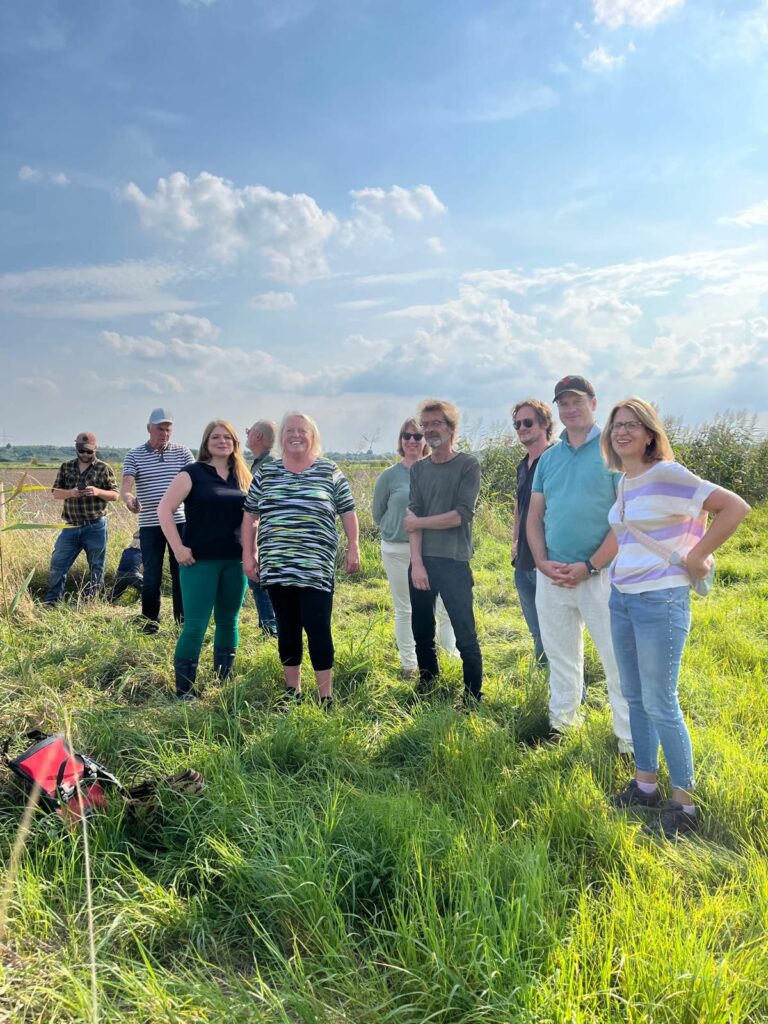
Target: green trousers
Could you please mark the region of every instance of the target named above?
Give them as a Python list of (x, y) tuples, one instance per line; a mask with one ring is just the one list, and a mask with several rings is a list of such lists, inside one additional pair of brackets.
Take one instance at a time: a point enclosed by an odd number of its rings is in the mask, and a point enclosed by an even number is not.
[(214, 648), (235, 650), (238, 645), (238, 620), (247, 584), (240, 560), (231, 559), (201, 560), (190, 566), (180, 565), (179, 571), (184, 611), (184, 625), (175, 650), (175, 657), (194, 661), (198, 659), (212, 612), (215, 620)]

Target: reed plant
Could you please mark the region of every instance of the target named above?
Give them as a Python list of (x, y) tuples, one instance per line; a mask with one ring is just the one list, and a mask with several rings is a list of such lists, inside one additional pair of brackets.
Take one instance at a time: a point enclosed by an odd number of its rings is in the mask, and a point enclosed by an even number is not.
[[(486, 701), (471, 715), (460, 709), (461, 666), (444, 660), (440, 687), (423, 700), (399, 676), (389, 593), (372, 528), (364, 533), (362, 575), (353, 581), (340, 577), (336, 593), (337, 701), (329, 714), (309, 698), (286, 712), (277, 708), (282, 676), (274, 643), (260, 633), (249, 595), (242, 612), (242, 638), (234, 673), (225, 683), (213, 676), (208, 641), (201, 662), (202, 699), (194, 706), (172, 701), (172, 657), (177, 628), (166, 618), (155, 638), (137, 631), (135, 609), (73, 598), (51, 611), (40, 607), (52, 537), (21, 530), (4, 535), (6, 562), (15, 579), (32, 578), (11, 618), (0, 627), (0, 733), (16, 738), (30, 725), (57, 732), (70, 720), (75, 744), (102, 760), (126, 782), (194, 766), (204, 773), (207, 788), (199, 799), (161, 796), (162, 815), (134, 820), (117, 801), (89, 826), (89, 872), (82, 837), (51, 816), (33, 815), (5, 907), (8, 928), (0, 953), (0, 1019), (16, 1022), (143, 1024), (314, 1022), (362, 1024), (597, 1024), (609, 1023), (759, 1024), (768, 1018), (768, 686), (768, 506), (758, 507), (720, 555), (718, 582), (707, 601), (695, 600), (693, 629), (683, 666), (681, 691), (697, 758), (703, 825), (701, 835), (683, 844), (663, 844), (642, 834), (641, 820), (611, 811), (607, 799), (631, 771), (617, 756), (600, 664), (588, 643), (589, 700), (585, 725), (558, 747), (537, 743), (546, 731), (547, 681), (532, 663), (532, 646), (514, 595), (509, 556), (510, 508), (488, 496), (476, 519), (476, 606), (486, 666)], [(7, 772), (0, 777), (0, 853), (6, 872), (24, 808)], [(116, 516), (112, 522), (107, 584), (133, 524)], [(363, 467), (352, 488), (365, 496), (372, 485)], [(96, 972), (95, 1003), (91, 971), (91, 942)], [(91, 880), (92, 927), (85, 895)]]

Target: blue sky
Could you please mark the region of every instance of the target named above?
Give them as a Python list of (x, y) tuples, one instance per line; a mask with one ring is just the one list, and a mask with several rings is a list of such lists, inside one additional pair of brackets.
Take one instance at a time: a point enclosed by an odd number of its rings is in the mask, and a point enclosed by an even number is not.
[(413, 0), (6, 0), (0, 9), (1, 117), (0, 200), (3, 222), (0, 279), (3, 397), (0, 434), (13, 443), (68, 443), (80, 429), (94, 429), (103, 443), (126, 445), (141, 439), (150, 408), (167, 404), (177, 415), (177, 438), (195, 445), (208, 418), (227, 417), (238, 426), (299, 407), (316, 416), (326, 447), (391, 449), (396, 428), (421, 398), (437, 394), (458, 402), (471, 426), (509, 425), (509, 405), (528, 395), (550, 400), (555, 380), (567, 373), (585, 373), (597, 387), (600, 408), (632, 392), (658, 403), (662, 411), (695, 423), (727, 408), (749, 408), (768, 427), (768, 3), (677, 0), (520, 0), (499, 3)]

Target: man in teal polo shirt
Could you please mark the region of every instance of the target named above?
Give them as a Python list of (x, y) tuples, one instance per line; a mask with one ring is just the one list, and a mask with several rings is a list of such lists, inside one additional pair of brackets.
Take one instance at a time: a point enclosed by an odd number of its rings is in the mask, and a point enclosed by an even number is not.
[(632, 750), (627, 702), (621, 693), (618, 670), (613, 652), (608, 604), (610, 585), (605, 570), (616, 554), (615, 536), (608, 526), (608, 512), (614, 502), (619, 474), (608, 470), (600, 453), (600, 429), (595, 423), (596, 397), (592, 385), (582, 376), (570, 375), (556, 383), (554, 398), (564, 428), (560, 443), (545, 451), (539, 460), (533, 483), (527, 522), (527, 536), (537, 569), (536, 604), (542, 640), (549, 663), (550, 685), (550, 727), (555, 737), (580, 721), (583, 672), (583, 631), (586, 624), (601, 660), (606, 676), (614, 728), (621, 753)]

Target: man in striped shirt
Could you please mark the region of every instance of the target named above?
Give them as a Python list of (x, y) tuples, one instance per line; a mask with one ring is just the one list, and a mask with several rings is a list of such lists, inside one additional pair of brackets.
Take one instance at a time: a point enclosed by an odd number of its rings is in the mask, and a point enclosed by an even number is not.
[[(142, 612), (145, 632), (156, 633), (159, 627), (163, 562), (166, 546), (172, 585), (173, 618), (180, 623), (184, 617), (177, 562), (163, 534), (157, 515), (157, 508), (170, 483), (183, 468), (195, 461), (191, 451), (183, 446), (170, 443), (173, 426), (173, 416), (166, 408), (156, 408), (151, 412), (147, 426), (149, 441), (128, 452), (124, 462), (122, 483), (120, 495), (129, 511), (139, 515), (139, 531), (144, 573), (142, 591)], [(180, 527), (185, 521), (183, 503), (173, 516)]]

